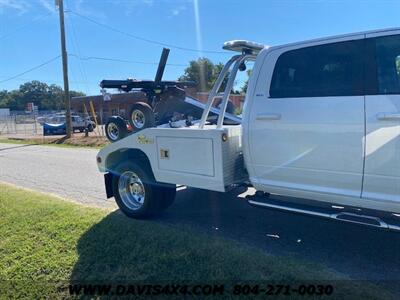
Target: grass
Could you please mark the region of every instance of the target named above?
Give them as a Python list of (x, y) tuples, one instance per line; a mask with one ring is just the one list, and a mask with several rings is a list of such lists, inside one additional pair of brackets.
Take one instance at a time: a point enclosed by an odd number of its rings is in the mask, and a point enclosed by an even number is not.
[[(200, 282), (234, 282), (252, 280), (262, 281), (275, 280), (288, 283), (298, 280), (302, 281), (307, 280), (342, 280), (347, 278), (328, 270), (323, 266), (286, 257), (273, 256), (230, 240), (204, 234), (187, 227), (175, 225), (166, 225), (152, 221), (143, 221), (128, 219), (120, 213), (73, 204), (47, 195), (0, 184), (0, 298), (24, 298), (28, 299), (68, 297), (68, 281), (111, 282), (157, 281), (180, 282), (184, 280)], [(347, 283), (331, 299), (339, 299), (350, 294), (355, 298), (372, 299), (384, 299), (392, 296), (374, 286), (357, 284), (350, 281), (343, 281)]]
[(109, 143), (105, 137), (94, 137), (74, 136), (74, 137), (67, 139), (63, 137), (59, 138), (45, 138), (41, 137), (35, 138), (10, 138), (0, 137), (0, 143), (19, 144), (26, 144), (39, 145), (52, 146), (72, 148), (80, 147), (87, 148), (94, 148), (98, 149), (104, 147)]

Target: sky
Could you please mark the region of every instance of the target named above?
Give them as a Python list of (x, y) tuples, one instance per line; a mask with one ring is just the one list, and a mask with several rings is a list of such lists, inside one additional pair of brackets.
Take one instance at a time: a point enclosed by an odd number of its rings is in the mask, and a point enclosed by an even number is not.
[[(99, 94), (100, 90), (98, 83), (103, 79), (124, 79), (128, 78), (153, 79), (163, 45), (169, 45), (171, 50), (164, 76), (165, 80), (175, 80), (182, 74), (189, 61), (201, 56), (210, 58), (215, 63), (227, 61), (232, 53), (222, 50), (222, 46), (225, 41), (235, 39), (245, 39), (269, 45), (274, 45), (333, 35), (369, 30), (396, 27), (400, 27), (400, 0), (349, 0), (345, 1), (333, 0), (320, 1), (304, 0), (248, 0), (244, 1), (234, 0), (64, 0), (70, 88), (91, 95)], [(0, 90), (10, 90), (18, 88), (20, 84), (32, 80), (38, 80), (63, 86), (60, 40), (59, 16), (54, 0), (0, 0)]]

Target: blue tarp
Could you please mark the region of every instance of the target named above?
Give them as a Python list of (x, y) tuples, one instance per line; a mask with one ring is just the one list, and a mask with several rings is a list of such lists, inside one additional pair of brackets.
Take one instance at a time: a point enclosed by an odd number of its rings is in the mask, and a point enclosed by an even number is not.
[(66, 124), (64, 123), (56, 124), (44, 123), (43, 126), (43, 134), (44, 136), (49, 135), (65, 135), (66, 133)]

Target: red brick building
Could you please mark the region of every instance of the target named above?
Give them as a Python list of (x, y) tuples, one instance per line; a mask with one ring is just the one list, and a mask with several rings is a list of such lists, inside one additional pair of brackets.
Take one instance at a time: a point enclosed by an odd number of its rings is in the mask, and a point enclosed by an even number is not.
[(99, 123), (105, 123), (109, 117), (115, 115), (119, 115), (126, 118), (129, 111), (131, 105), (137, 102), (146, 102), (146, 98), (144, 93), (137, 92), (133, 93), (127, 93), (111, 94), (111, 100), (107, 101), (104, 101), (103, 95), (90, 96), (80, 97), (75, 97), (71, 99), (71, 108), (73, 112), (80, 113), (85, 113), (85, 106), (91, 116), (90, 109), (90, 102), (92, 101), (97, 118)]
[[(229, 97), (229, 98), (232, 102), (236, 108), (240, 108), (244, 105), (243, 104), (245, 97), (244, 95), (232, 94)], [(193, 97), (204, 103), (206, 103), (207, 102), (209, 93), (201, 92), (197, 92)]]

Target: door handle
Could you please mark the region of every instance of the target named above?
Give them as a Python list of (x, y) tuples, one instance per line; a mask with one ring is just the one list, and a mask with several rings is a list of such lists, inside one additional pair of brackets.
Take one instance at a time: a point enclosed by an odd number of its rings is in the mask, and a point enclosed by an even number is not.
[(262, 114), (257, 114), (257, 115), (256, 119), (259, 120), (277, 120), (281, 119), (281, 114), (267, 113), (260, 113)]
[(378, 113), (377, 115), (377, 119), (380, 120), (400, 120), (400, 113)]

